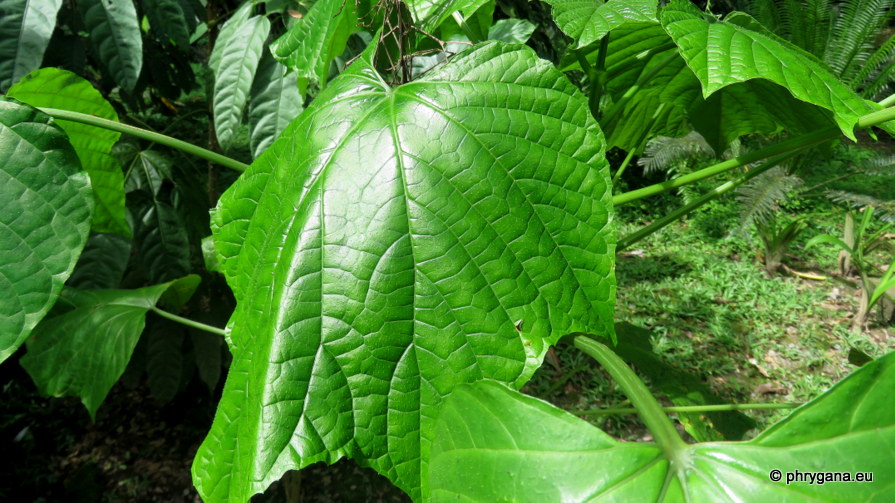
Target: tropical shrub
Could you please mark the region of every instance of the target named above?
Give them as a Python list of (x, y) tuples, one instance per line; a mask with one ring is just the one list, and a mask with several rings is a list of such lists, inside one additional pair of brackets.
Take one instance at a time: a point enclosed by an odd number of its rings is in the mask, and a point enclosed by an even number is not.
[[(0, 273), (11, 296), (3, 299), (0, 354), (5, 360), (24, 342), (28, 351), (20, 362), (46, 394), (79, 396), (92, 415), (130, 360), (149, 316), (208, 332), (226, 344), (232, 359), (214, 424), (193, 463), (193, 480), (205, 501), (246, 501), (291, 470), (348, 457), (381, 473), (416, 500), (529, 501), (643, 498), (647, 500), (738, 500), (757, 497), (833, 501), (890, 497), (894, 474), (887, 447), (895, 442), (895, 415), (885, 405), (895, 387), (891, 354), (868, 364), (827, 393), (748, 442), (686, 445), (649, 392), (620, 358), (626, 341), (614, 331), (615, 252), (808, 148), (895, 119), (895, 111), (862, 99), (822, 63), (739, 12), (721, 19), (684, 1), (615, 0), (607, 3), (550, 0), (557, 26), (573, 39), (566, 58), (554, 65), (520, 43), (532, 33), (521, 21), (493, 27), (495, 3), (477, 0), (366, 3), (318, 0), (306, 12), (290, 11), (279, 2), (243, 3), (222, 23), (209, 58), (214, 129), (220, 145), (235, 152), (247, 143), (255, 159), (249, 166), (213, 151), (120, 122), (90, 83), (59, 69), (11, 70), (7, 95), (0, 102), (0, 166), (4, 175)], [(603, 364), (629, 396), (656, 442), (620, 445), (605, 434), (517, 391), (564, 335)], [(638, 149), (653, 137), (692, 127), (718, 151), (742, 135), (790, 130), (794, 137), (653, 186), (612, 196), (606, 147)], [(120, 133), (175, 149), (241, 173), (210, 213), (211, 246), (203, 246), (188, 231), (169, 231), (184, 195), (167, 183), (182, 168), (145, 149), (130, 157), (128, 184), (109, 158)], [(85, 23), (97, 22), (92, 35), (120, 92), (137, 102), (141, 71), (134, 61), (144, 30), (130, 1), (77, 2)], [(753, 164), (760, 163), (641, 230), (617, 240), (612, 207)], [(224, 329), (190, 319), (198, 269), (207, 282), (213, 277), (187, 249), (206, 252), (202, 265), (222, 273), (237, 303)], [(124, 237), (133, 229), (140, 282), (122, 289), (120, 264), (101, 264), (87, 246), (126, 252), (105, 237), (114, 221)], [(53, 26), (30, 29), (40, 11), (30, 3), (7, 2), (4, 33), (26, 34), (44, 46)], [(791, 485), (773, 477), (797, 470), (874, 477), (861, 485)], [(150, 28), (173, 43), (189, 40), (163, 17), (145, 16)], [(41, 51), (6, 44), (4, 50), (34, 67)], [(164, 330), (151, 332), (148, 347), (184, 344)], [(415, 57), (435, 54), (452, 39), (451, 53), (414, 67)], [(74, 97), (47, 102), (34, 83)], [(584, 71), (586, 96), (562, 71)], [(109, 200), (122, 201), (129, 188), (139, 195), (106, 216)], [(127, 32), (126, 44), (102, 45), (109, 33)], [(180, 2), (152, 2), (177, 19)], [(223, 178), (210, 171), (207, 197)]]

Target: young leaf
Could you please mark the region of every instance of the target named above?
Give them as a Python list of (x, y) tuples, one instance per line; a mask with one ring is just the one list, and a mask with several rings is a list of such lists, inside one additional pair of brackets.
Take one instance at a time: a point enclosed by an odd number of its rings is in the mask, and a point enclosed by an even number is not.
[(190, 46), (190, 38), (191, 30), (186, 16), (178, 0), (143, 0), (142, 7), (149, 21), (150, 27), (163, 41), (171, 43), (180, 50), (187, 50)]
[[(112, 149), (120, 137), (120, 133), (71, 121), (56, 120), (60, 127), (66, 132), (85, 170), (89, 174), (96, 204), (96, 211), (92, 226), (93, 232), (118, 234), (129, 237), (131, 233), (125, 217), (124, 177), (119, 163), (112, 154)], [(105, 98), (86, 80), (70, 72), (54, 68), (43, 68), (28, 75), (9, 89), (8, 95), (36, 107), (58, 108), (93, 115), (114, 121), (118, 120), (117, 113)]]
[(142, 41), (140, 27), (132, 0), (79, 0), (77, 3), (80, 9), (83, 22), (90, 34), (89, 39), (94, 46), (102, 64), (106, 67), (118, 85), (127, 93), (133, 91), (141, 72), (143, 60), (142, 53)]
[(71, 274), (88, 237), (93, 206), (90, 184), (86, 173), (81, 172), (77, 156), (62, 130), (50, 117), (12, 99), (0, 97), (0, 230), (0, 310), (0, 362), (13, 354), (57, 300), (65, 281)]
[(553, 8), (552, 15), (560, 29), (567, 35), (575, 40), (576, 47), (583, 47), (589, 45), (603, 37), (612, 30), (628, 22), (648, 22), (656, 20), (657, 12), (657, 0), (611, 0), (604, 3), (591, 0), (546, 0)]
[[(895, 389), (895, 352), (862, 367), (819, 398), (802, 407), (752, 441), (685, 445), (669, 459), (655, 444), (619, 442), (589, 424), (549, 404), (521, 394), (495, 382), (484, 381), (457, 388), (442, 407), (436, 423), (430, 461), (430, 501), (500, 501), (507, 498), (518, 502), (571, 501), (803, 501), (807, 502), (884, 501), (892, 498), (895, 467), (890, 461), (895, 438), (895, 410), (887, 406)], [(872, 473), (873, 482), (831, 483), (784, 480), (788, 473), (820, 475), (824, 472)], [(784, 479), (773, 480), (776, 469)]]
[(132, 290), (106, 290), (84, 291), (66, 289), (61, 296), (69, 310), (57, 316), (44, 319), (35, 329), (27, 344), (28, 352), (21, 360), (22, 365), (35, 382), (42, 393), (54, 396), (79, 396), (92, 418), (113, 385), (123, 373), (143, 329), (147, 312), (156, 305), (168, 289), (184, 286), (195, 290), (197, 277), (188, 277), (178, 281)]
[(278, 63), (270, 54), (265, 51), (252, 87), (249, 108), (249, 122), (251, 149), (256, 159), (303, 109), (303, 97), (299, 91), (296, 73), (286, 73), (286, 67)]
[(525, 44), (537, 27), (532, 23), (526, 20), (518, 19), (504, 19), (498, 21), (488, 29), (488, 40), (492, 40), (511, 43)]
[(215, 129), (218, 140), (225, 149), (229, 146), (242, 119), (252, 83), (270, 28), (270, 22), (264, 16), (255, 16), (246, 20), (231, 31), (222, 31), (216, 42), (212, 58), (216, 61), (213, 65), (215, 76), (214, 96), (213, 101)]
[(215, 422), (194, 463), (194, 481), (205, 501), (247, 500), (289, 470), (348, 455), (372, 467), (418, 498), (422, 488), (420, 455), (427, 450), (434, 408), (459, 384), (488, 377), (520, 387), (536, 369), (550, 344), (566, 333), (581, 330), (612, 334), (614, 238), (608, 176), (601, 134), (577, 88), (527, 47), (492, 43), (478, 45), (422, 79), (392, 89), (374, 69), (370, 50), (339, 76), (222, 197), (213, 217), (215, 243), (238, 304), (231, 321), (230, 342), (234, 359)]
[(407, 0), (406, 4), (408, 8), (417, 22), (416, 26), (421, 30), (428, 33), (432, 33), (456, 11), (460, 11), (465, 15), (471, 15), (490, 0), (449, 0), (445, 1), (433, 0)]
[(172, 179), (172, 171), (171, 162), (163, 153), (153, 150), (140, 150), (134, 152), (129, 164), (128, 175), (125, 184), (127, 193), (137, 190), (143, 190), (154, 197), (158, 197), (164, 181)]
[(316, 81), (321, 88), (326, 86), (330, 69), (330, 63), (345, 50), (347, 41), (357, 24), (357, 15), (354, 1), (348, 0), (318, 0), (302, 19), (298, 20), (289, 30), (270, 46), (275, 58), (295, 73), (300, 79)]
[(38, 68), (43, 60), (43, 56), (55, 27), (57, 14), (62, 4), (62, 0), (46, 0), (34, 2), (27, 0), (0, 0), (0, 92), (5, 91), (23, 76)]

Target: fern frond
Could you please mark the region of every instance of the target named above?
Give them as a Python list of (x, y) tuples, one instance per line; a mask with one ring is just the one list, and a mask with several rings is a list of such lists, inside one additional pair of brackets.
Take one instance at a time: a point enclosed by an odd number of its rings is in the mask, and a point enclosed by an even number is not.
[(714, 150), (699, 133), (693, 131), (685, 136), (678, 138), (659, 136), (649, 141), (637, 164), (644, 167), (644, 173), (648, 174), (657, 171), (667, 171), (680, 162), (698, 157), (715, 157)]
[[(895, 34), (893, 34), (877, 49), (872, 53), (865, 63), (847, 83), (854, 89), (861, 90), (868, 86), (864, 84), (872, 77), (882, 75), (879, 71), (884, 65), (891, 64), (895, 53)], [(889, 81), (892, 77), (891, 67), (884, 77)]]
[(803, 184), (803, 179), (788, 173), (785, 167), (777, 166), (758, 176), (748, 183), (737, 190), (737, 199), (742, 206), (740, 228), (744, 228), (753, 223), (763, 223), (779, 208), (780, 203), (788, 199), (788, 194)]
[(845, 80), (849, 80), (869, 58), (874, 48), (876, 35), (889, 18), (893, 0), (849, 0), (841, 4), (839, 15), (833, 27), (832, 35), (828, 41), (823, 58), (836, 74)]
[(857, 208), (872, 207), (876, 211), (875, 215), (882, 221), (889, 223), (895, 222), (895, 201), (891, 200), (882, 200), (868, 195), (844, 191), (827, 191), (825, 194), (828, 198), (837, 203), (844, 204), (852, 208)]
[(748, 3), (747, 11), (762, 25), (772, 32), (784, 38), (788, 38), (788, 33), (784, 30), (783, 15), (776, 1), (772, 0), (754, 0)]

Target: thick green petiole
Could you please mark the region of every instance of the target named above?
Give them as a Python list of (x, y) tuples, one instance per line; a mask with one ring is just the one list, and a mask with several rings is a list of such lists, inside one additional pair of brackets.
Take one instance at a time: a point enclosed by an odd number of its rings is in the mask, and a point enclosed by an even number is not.
[[(687, 413), (720, 412), (750, 410), (769, 410), (792, 409), (803, 405), (798, 403), (748, 403), (746, 404), (719, 404), (692, 406), (673, 406), (660, 408), (666, 413)], [(574, 414), (581, 416), (592, 416), (626, 414), (638, 413), (637, 408), (604, 408), (602, 409), (593, 409), (574, 411), (569, 411)]]
[(677, 209), (646, 226), (618, 240), (616, 251), (621, 251), (692, 212), (723, 194), (728, 192), (784, 161), (796, 155), (797, 151), (773, 157), (760, 166), (742, 174), (738, 177), (723, 184), (709, 191), (690, 203)]
[[(780, 154), (796, 152), (838, 138), (842, 134), (837, 127), (831, 126), (787, 140), (711, 166), (689, 174), (657, 184), (617, 195), (613, 199), (613, 204), (617, 206), (629, 203), (639, 199), (659, 194), (730, 170)], [(895, 119), (895, 106), (863, 115), (856, 123), (856, 129), (862, 129), (881, 124)]]
[(118, 122), (86, 114), (66, 110), (47, 108), (40, 108), (41, 111), (54, 118), (76, 122), (122, 133), (170, 147), (234, 170), (242, 172), (247, 169), (248, 165), (228, 157), (177, 139), (164, 135)]
[(574, 340), (574, 345), (581, 350), (598, 361), (621, 387), (634, 406), (638, 414), (644, 422), (658, 445), (670, 460), (676, 459), (678, 454), (687, 446), (662, 408), (643, 383), (621, 358), (606, 346), (586, 336), (577, 336)]
[(222, 336), (226, 336), (226, 331), (220, 328), (204, 324), (203, 323), (188, 319), (160, 309), (152, 306), (151, 311), (162, 317), (181, 324), (194, 328)]

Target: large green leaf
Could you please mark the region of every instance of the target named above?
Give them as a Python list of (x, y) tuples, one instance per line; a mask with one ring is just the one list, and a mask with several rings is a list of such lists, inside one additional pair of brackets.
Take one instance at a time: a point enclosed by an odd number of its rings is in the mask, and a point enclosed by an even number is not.
[(612, 333), (614, 239), (609, 188), (602, 137), (576, 87), (528, 48), (491, 42), (477, 46), (422, 79), (391, 89), (374, 69), (370, 50), (338, 77), (223, 196), (213, 217), (215, 242), (238, 305), (231, 322), (230, 343), (234, 359), (213, 427), (194, 461), (194, 480), (205, 501), (245, 501), (289, 470), (348, 455), (376, 469), (412, 495), (418, 496), (434, 410), (456, 385), (488, 377), (520, 387), (538, 366), (550, 343), (575, 330)]
[(222, 30), (215, 44), (210, 64), (215, 74), (215, 81), (213, 102), (215, 129), (219, 143), (226, 148), (230, 146), (236, 131), (242, 120), (252, 84), (270, 28), (270, 22), (264, 16), (254, 16), (243, 20), (239, 16), (230, 21), (239, 23)]
[(44, 319), (34, 330), (27, 343), (28, 353), (21, 359), (21, 363), (43, 393), (54, 396), (79, 396), (92, 417), (114, 384), (123, 373), (144, 327), (146, 313), (164, 298), (171, 291), (179, 297), (194, 290), (198, 283), (198, 276), (190, 276), (174, 282), (132, 290), (104, 290), (82, 291), (67, 288), (62, 294), (59, 307), (62, 314)]
[(267, 149), (274, 140), (303, 109), (304, 100), (299, 90), (295, 72), (286, 73), (286, 67), (278, 63), (269, 53), (265, 52), (260, 64), (251, 92), (251, 99), (249, 105), (249, 113), (250, 141), (253, 154), (256, 158)]
[[(96, 204), (96, 211), (92, 226), (93, 231), (101, 233), (113, 233), (129, 236), (130, 230), (125, 218), (124, 177), (119, 163), (112, 154), (112, 148), (120, 137), (120, 133), (71, 121), (57, 120), (58, 125), (65, 131), (77, 153), (83, 167), (89, 174)], [(28, 75), (9, 89), (8, 95), (36, 107), (58, 108), (93, 115), (114, 121), (118, 120), (117, 113), (105, 98), (86, 80), (70, 72), (54, 68), (43, 68)]]
[(656, 20), (657, 12), (657, 0), (612, 0), (605, 2), (598, 0), (546, 0), (553, 8), (552, 15), (560, 29), (567, 35), (574, 39), (577, 47), (587, 46), (600, 39), (612, 30), (628, 22), (647, 22)]
[[(891, 501), (895, 496), (895, 465), (891, 462), (895, 443), (895, 411), (889, 406), (895, 389), (895, 352), (860, 369), (818, 399), (807, 404), (751, 442), (734, 443), (705, 443), (686, 446), (668, 457), (655, 444), (619, 442), (589, 424), (549, 404), (520, 394), (492, 381), (460, 387), (447, 400), (438, 417), (429, 472), (432, 501), (492, 502), (496, 501), (541, 502), (628, 501), (705, 502), (776, 501), (824, 502)], [(822, 472), (872, 473), (873, 482), (844, 483), (785, 480), (796, 472), (815, 477)], [(772, 481), (773, 470), (780, 470), (783, 481)]]
[(344, 51), (349, 37), (356, 28), (357, 22), (357, 14), (354, 2), (342, 0), (318, 0), (302, 19), (298, 20), (289, 30), (270, 46), (275, 58), (295, 73), (300, 79), (316, 81), (320, 87), (324, 87), (327, 83), (331, 62)]
[(747, 15), (735, 13), (730, 16), (732, 21), (721, 21), (703, 13), (685, 1), (674, 1), (659, 13), (660, 23), (630, 19), (611, 30), (606, 59), (606, 90), (615, 103), (602, 111), (601, 124), (606, 132), (609, 145), (631, 150), (642, 147), (642, 138), (658, 134), (677, 136), (686, 132), (687, 122), (704, 136), (717, 151), (723, 151), (729, 142), (741, 135), (752, 133), (770, 134), (786, 130), (793, 133), (812, 131), (827, 125), (838, 124), (846, 134), (851, 135), (856, 118), (875, 109), (842, 83), (811, 55), (757, 28)]
[(22, 344), (36, 324), (43, 318), (56, 301), (65, 281), (71, 274), (88, 237), (93, 206), (88, 176), (81, 171), (77, 156), (63, 132), (48, 116), (12, 99), (0, 98), (0, 290), (4, 291), (0, 299), (0, 362), (6, 359)]
[(101, 62), (108, 70), (117, 84), (128, 93), (133, 91), (141, 72), (143, 60), (141, 32), (135, 8), (132, 0), (79, 0), (77, 3), (80, 9), (83, 22), (90, 34), (89, 38), (95, 49)]
[(754, 31), (733, 23), (721, 22), (703, 13), (687, 0), (674, 0), (661, 11), (661, 23), (679, 50), (680, 55), (702, 84), (703, 97), (707, 98), (717, 91), (730, 85), (756, 79), (763, 79), (784, 87), (797, 99), (832, 111), (834, 119), (846, 136), (854, 140), (854, 127), (859, 117), (874, 110), (865, 101), (808, 53), (760, 32)]
[(55, 26), (57, 15), (63, 0), (42, 0), (38, 1), (20, 0), (0, 0), (0, 92), (3, 92), (22, 77), (39, 67)]
[(146, 331), (147, 343), (147, 358), (146, 365), (148, 386), (153, 397), (163, 403), (170, 401), (179, 391), (183, 374), (184, 330), (182, 326), (165, 319), (153, 319)]

